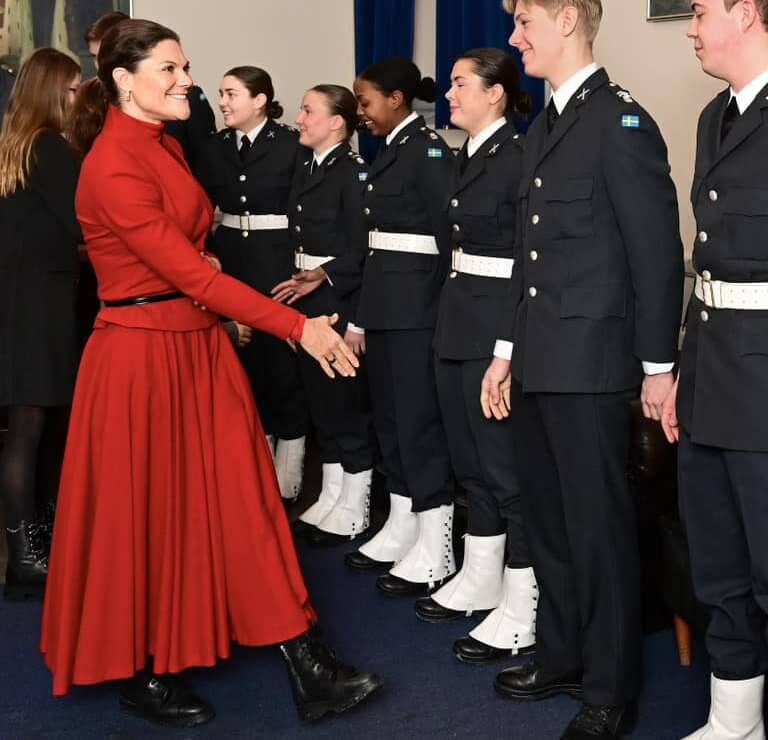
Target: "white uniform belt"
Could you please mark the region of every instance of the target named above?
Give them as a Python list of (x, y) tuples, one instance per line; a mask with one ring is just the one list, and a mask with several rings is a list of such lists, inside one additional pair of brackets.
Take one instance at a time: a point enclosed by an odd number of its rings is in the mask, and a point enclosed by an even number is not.
[(433, 236), (418, 234), (397, 233), (374, 231), (369, 231), (369, 249), (435, 255), (439, 254), (436, 241)]
[(302, 252), (295, 252), (295, 266), (297, 269), (305, 271), (312, 270), (325, 264), (333, 260), (335, 257), (327, 256), (318, 256), (312, 255)]
[(287, 215), (281, 215), (270, 214), (262, 215), (260, 214), (242, 215), (222, 213), (221, 225), (226, 227), (238, 229), (242, 231), (261, 230), (272, 230), (287, 229), (289, 225)]
[(511, 278), (515, 259), (498, 257), (480, 256), (467, 253), (460, 249), (454, 249), (452, 252), (451, 269), (457, 272), (477, 276), (499, 278)]
[(730, 283), (712, 279), (696, 273), (695, 286), (695, 294), (707, 307), (719, 309), (768, 310), (768, 283)]

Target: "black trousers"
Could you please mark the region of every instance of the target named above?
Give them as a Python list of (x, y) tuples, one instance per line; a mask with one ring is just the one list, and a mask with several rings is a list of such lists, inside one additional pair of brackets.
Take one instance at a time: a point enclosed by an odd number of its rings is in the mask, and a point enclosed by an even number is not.
[(364, 359), (354, 378), (328, 378), (315, 360), (305, 352), (299, 352), (299, 369), (322, 463), (340, 463), (347, 473), (356, 473), (373, 468), (375, 444)]
[(687, 530), (694, 587), (697, 598), (712, 611), (706, 639), (713, 675), (726, 680), (743, 680), (768, 672), (768, 648), (766, 637), (768, 602), (768, 480), (768, 453), (731, 450), (695, 444), (687, 433), (681, 432), (678, 454), (679, 498), (680, 511)]
[(265, 433), (273, 435), (281, 439), (295, 439), (307, 434), (309, 427), (309, 415), (306, 398), (300, 376), (298, 354), (303, 351), (294, 352), (286, 342), (254, 330), (251, 343), (238, 350), (243, 365), (250, 379), (254, 395)]
[(589, 704), (612, 705), (627, 703), (639, 694), (641, 679), (641, 629), (640, 572), (634, 507), (628, 490), (627, 467), (630, 436), (630, 399), (635, 393), (591, 394), (525, 394), (517, 381), (513, 383), (512, 418), (527, 533), (540, 593), (537, 617), (537, 661), (550, 670), (561, 672), (583, 670), (584, 701)]
[(454, 474), (458, 483), (467, 493), (468, 517), (468, 534), (479, 536), (492, 536), (507, 533), (507, 565), (515, 568), (530, 567), (531, 561), (524, 529), (516, 460), (513, 450), (513, 433), (511, 419), (500, 422), (484, 418), (480, 402), (481, 382), (491, 358), (461, 361), (435, 359), (435, 367), (438, 395)]
[(423, 511), (453, 502), (453, 483), (449, 456), (436, 393), (432, 344), (433, 334), (431, 330), (367, 331), (368, 370), (374, 426), (386, 473), (388, 492), (412, 498), (413, 512)]

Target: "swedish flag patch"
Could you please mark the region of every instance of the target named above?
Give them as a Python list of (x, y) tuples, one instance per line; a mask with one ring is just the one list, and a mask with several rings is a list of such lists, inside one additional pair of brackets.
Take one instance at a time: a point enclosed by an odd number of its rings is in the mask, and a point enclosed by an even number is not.
[(358, 175), (359, 181), (364, 182), (368, 179), (368, 172), (359, 172)]
[(627, 128), (640, 128), (640, 120), (639, 116), (633, 115), (623, 115), (621, 118), (621, 123), (622, 127)]
[(439, 148), (431, 148), (431, 147), (427, 149), (427, 154), (428, 158), (443, 158), (443, 150)]

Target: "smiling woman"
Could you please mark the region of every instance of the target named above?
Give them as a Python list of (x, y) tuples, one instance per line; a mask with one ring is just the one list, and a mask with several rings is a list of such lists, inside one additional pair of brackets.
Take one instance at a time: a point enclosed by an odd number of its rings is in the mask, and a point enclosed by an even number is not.
[(678, 19), (691, 16), (691, 7), (690, 0), (648, 0), (647, 19), (651, 21)]

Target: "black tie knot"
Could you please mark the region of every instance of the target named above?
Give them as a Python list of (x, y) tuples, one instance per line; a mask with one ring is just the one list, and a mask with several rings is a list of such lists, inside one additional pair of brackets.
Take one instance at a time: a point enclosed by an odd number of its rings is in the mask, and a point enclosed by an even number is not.
[(723, 142), (732, 128), (736, 121), (740, 117), (740, 113), (737, 102), (736, 97), (732, 97), (726, 109), (723, 119), (720, 135), (720, 141)]
[(251, 148), (252, 144), (250, 140), (247, 136), (243, 136), (241, 140), (240, 149), (239, 151), (241, 160), (245, 160)]
[(547, 106), (547, 122), (548, 132), (551, 132), (559, 116), (559, 113), (555, 104), (553, 96), (549, 102)]

